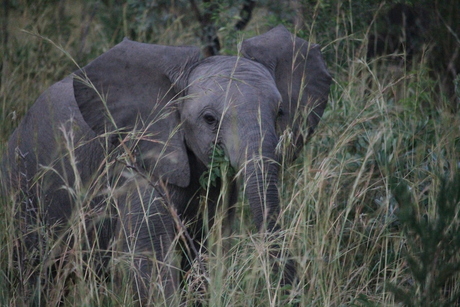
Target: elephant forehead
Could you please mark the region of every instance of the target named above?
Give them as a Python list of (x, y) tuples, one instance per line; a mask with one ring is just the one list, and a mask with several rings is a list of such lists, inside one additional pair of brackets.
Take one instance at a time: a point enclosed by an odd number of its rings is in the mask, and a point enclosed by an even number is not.
[(266, 68), (260, 64), (243, 58), (219, 56), (208, 58), (195, 68), (190, 75), (190, 85), (188, 91), (192, 98), (204, 98), (206, 97), (220, 101), (224, 98), (229, 102), (236, 100), (240, 101), (245, 100), (251, 101), (255, 100), (266, 101), (268, 100), (278, 104), (281, 99), (281, 96), (276, 86), (275, 80)]

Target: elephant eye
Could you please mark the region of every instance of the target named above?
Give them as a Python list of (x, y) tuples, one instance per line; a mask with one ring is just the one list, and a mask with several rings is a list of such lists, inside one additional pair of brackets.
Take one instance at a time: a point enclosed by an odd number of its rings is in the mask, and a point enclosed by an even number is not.
[(280, 108), (279, 108), (277, 116), (280, 117), (284, 115), (284, 111)]
[(205, 114), (203, 117), (205, 121), (208, 125), (215, 125), (217, 121), (217, 120), (213, 115), (209, 114)]

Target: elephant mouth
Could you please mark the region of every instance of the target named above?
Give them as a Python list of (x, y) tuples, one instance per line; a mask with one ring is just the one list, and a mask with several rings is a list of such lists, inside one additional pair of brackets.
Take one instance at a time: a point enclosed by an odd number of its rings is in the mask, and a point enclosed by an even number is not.
[(236, 173), (235, 168), (231, 164), (228, 154), (226, 151), (224, 146), (220, 143), (216, 143), (211, 146), (209, 153), (209, 158), (207, 167), (207, 171), (202, 174), (200, 178), (200, 185), (204, 188), (211, 186), (217, 187), (217, 181), (227, 182), (235, 177)]

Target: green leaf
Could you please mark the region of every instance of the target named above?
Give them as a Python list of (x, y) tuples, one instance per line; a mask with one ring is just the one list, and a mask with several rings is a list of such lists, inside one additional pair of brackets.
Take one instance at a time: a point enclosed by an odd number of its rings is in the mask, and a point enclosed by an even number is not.
[(204, 190), (210, 185), (217, 188), (217, 179), (232, 178), (236, 173), (230, 164), (229, 158), (225, 154), (225, 150), (219, 145), (217, 144), (212, 146), (212, 151), (210, 157), (210, 163), (207, 171), (203, 173), (199, 180), (201, 186)]

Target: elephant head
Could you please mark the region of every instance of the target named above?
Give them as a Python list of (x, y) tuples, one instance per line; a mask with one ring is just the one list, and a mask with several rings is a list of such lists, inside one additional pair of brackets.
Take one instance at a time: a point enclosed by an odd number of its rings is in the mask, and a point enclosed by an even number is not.
[(186, 98), (180, 108), (186, 145), (205, 166), (210, 163), (211, 150), (214, 144), (220, 145), (224, 150), (230, 161), (232, 167), (242, 174), (242, 181), (246, 188), (246, 195), (250, 204), (256, 227), (261, 230), (266, 228), (273, 229), (279, 208), (278, 194), (276, 185), (278, 168), (275, 154), (275, 150), (278, 140), (276, 129), (276, 122), (280, 116), (281, 96), (268, 69), (259, 63), (244, 58), (219, 56), (205, 59), (190, 72)]

